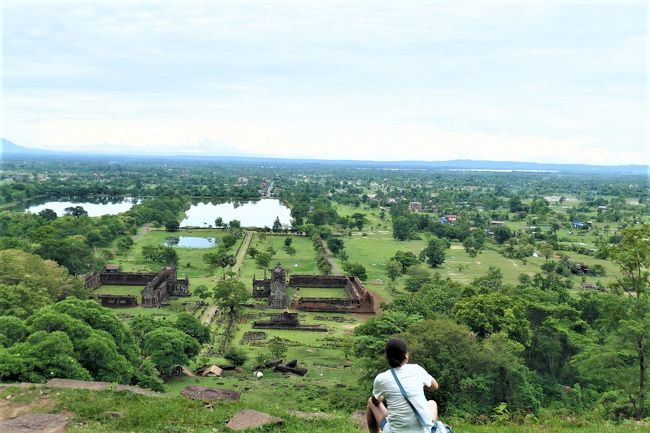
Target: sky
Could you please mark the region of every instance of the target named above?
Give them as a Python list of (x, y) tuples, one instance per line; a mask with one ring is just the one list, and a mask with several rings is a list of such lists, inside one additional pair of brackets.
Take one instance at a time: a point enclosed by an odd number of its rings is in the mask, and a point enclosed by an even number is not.
[(409, 1), (270, 1), (88, 1), (84, 2), (5, 0), (3, 6), (2, 121), (0, 136), (24, 147), (121, 153), (157, 153), (372, 160), (441, 160), (460, 159), (602, 164), (650, 164), (649, 132), (648, 27), (650, 13), (647, 1)]

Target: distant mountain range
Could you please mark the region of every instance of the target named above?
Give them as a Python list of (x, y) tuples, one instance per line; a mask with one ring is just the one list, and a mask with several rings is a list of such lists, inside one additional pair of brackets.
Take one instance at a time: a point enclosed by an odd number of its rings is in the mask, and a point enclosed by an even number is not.
[(307, 165), (332, 165), (355, 168), (370, 168), (404, 170), (421, 170), (425, 169), (442, 170), (475, 171), (517, 171), (581, 173), (649, 175), (648, 165), (621, 165), (613, 166), (578, 164), (564, 164), (525, 162), (468, 160), (430, 161), (377, 161), (302, 159), (272, 158), (268, 157), (180, 155), (111, 154), (105, 153), (54, 151), (39, 149), (25, 148), (5, 139), (1, 139), (0, 159), (5, 160), (36, 159), (67, 159), (120, 160), (175, 160), (186, 161), (191, 160), (209, 162), (248, 164)]

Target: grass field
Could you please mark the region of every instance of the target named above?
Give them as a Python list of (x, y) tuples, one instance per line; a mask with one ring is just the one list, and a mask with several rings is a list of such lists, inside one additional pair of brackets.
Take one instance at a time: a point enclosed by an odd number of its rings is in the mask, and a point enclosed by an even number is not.
[(331, 298), (344, 299), (348, 297), (346, 290), (343, 288), (300, 288), (298, 294), (300, 297), (325, 298)]
[[(379, 210), (363, 206), (356, 208), (351, 206), (335, 205), (340, 215), (350, 215), (356, 212), (364, 213), (370, 222), (362, 231), (354, 230), (350, 231), (351, 236), (344, 236), (345, 247), (350, 261), (360, 263), (366, 268), (368, 276), (366, 286), (385, 300), (393, 299), (390, 285), (399, 290), (403, 285), (404, 277), (400, 277), (395, 283), (391, 283), (386, 274), (385, 263), (398, 251), (410, 251), (417, 255), (426, 246), (428, 235), (424, 233), (419, 240), (401, 241), (393, 239), (390, 218), (387, 212), (383, 222), (379, 217)], [(466, 284), (486, 273), (491, 266), (501, 268), (505, 283), (517, 284), (519, 275), (524, 274), (532, 275), (541, 271), (540, 267), (546, 260), (542, 257), (529, 257), (524, 260), (506, 258), (497, 250), (501, 247), (488, 241), (484, 251), (475, 257), (470, 257), (459, 242), (452, 242), (451, 248), (445, 251), (446, 259), (442, 265), (431, 270), (459, 282)], [(572, 251), (557, 251), (554, 258), (556, 261), (561, 254), (567, 255), (572, 261), (581, 262), (587, 265), (602, 264), (608, 272), (604, 277), (585, 276), (585, 282), (606, 284), (616, 278), (618, 274), (617, 266), (610, 261), (599, 259)], [(588, 249), (595, 246), (596, 237), (593, 231), (562, 229), (557, 234)], [(506, 225), (515, 231), (524, 231), (528, 225), (526, 221), (508, 221)], [(574, 287), (579, 288), (582, 281), (581, 276), (573, 276)], [(550, 230), (550, 225), (539, 224), (539, 230)]]
[(104, 285), (94, 290), (93, 294), (101, 294), (124, 295), (133, 295), (137, 296), (138, 303), (141, 303), (141, 292), (144, 286), (110, 285)]
[[(266, 251), (271, 246), (276, 252), (272, 259), (270, 266), (272, 268), (279, 263), (283, 266), (288, 274), (311, 274), (318, 273), (315, 262), (315, 253), (313, 248), (311, 239), (301, 236), (294, 236), (263, 234), (256, 233), (252, 239), (250, 247), (262, 251)], [(258, 268), (253, 257), (247, 255), (240, 271), (240, 278), (248, 285), (254, 274), (258, 278), (262, 278), (264, 274), (264, 270)], [(296, 251), (295, 256), (290, 256), (283, 250), (284, 242), (287, 237), (292, 238), (292, 246)]]

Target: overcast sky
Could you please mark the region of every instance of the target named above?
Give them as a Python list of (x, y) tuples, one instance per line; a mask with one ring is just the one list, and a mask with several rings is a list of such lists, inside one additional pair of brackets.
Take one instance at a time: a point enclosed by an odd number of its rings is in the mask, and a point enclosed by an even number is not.
[(648, 10), (647, 1), (536, 1), (503, 3), (494, 1), (306, 1), (286, 2), (264, 1), (144, 2), (132, 1), (46, 2), (4, 0), (3, 127), (0, 135), (22, 146), (52, 149), (213, 154), (379, 160), (424, 160), (477, 159), (606, 164), (650, 163), (648, 136)]

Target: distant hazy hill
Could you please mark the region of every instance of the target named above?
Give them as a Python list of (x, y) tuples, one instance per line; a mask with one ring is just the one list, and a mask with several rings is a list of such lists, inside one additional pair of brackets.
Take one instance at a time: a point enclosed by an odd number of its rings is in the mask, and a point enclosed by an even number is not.
[(36, 149), (26, 148), (18, 145), (10, 141), (3, 138), (4, 139), (0, 139), (0, 155), (5, 156), (33, 155), (52, 155), (57, 153), (41, 149)]
[(505, 161), (454, 160), (444, 161), (369, 161), (345, 160), (291, 159), (243, 156), (239, 157), (202, 155), (152, 155), (66, 152), (27, 148), (18, 145), (6, 139), (1, 139), (2, 147), (0, 156), (5, 159), (73, 159), (77, 158), (87, 160), (132, 160), (196, 161), (244, 165), (248, 164), (303, 165), (332, 165), (341, 167), (416, 170), (428, 169), (433, 170), (515, 171), (544, 171), (570, 173), (633, 174), (638, 175), (648, 175), (648, 165), (626, 165), (612, 166), (577, 164), (561, 164)]

